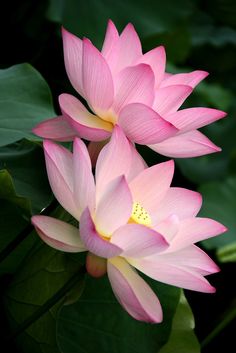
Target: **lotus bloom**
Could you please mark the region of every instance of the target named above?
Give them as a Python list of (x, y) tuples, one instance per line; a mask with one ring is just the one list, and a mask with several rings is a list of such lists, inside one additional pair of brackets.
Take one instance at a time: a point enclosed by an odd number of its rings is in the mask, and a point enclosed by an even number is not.
[[(88, 103), (89, 110), (75, 97), (69, 94), (60, 94), (59, 100), (62, 116), (44, 121), (34, 128), (34, 133), (42, 137), (61, 141), (72, 140), (75, 135), (96, 142), (109, 138), (115, 125), (118, 124), (123, 130), (130, 141), (148, 146), (157, 152), (166, 156), (177, 157), (194, 157), (221, 150), (197, 129), (224, 117), (225, 113), (219, 110), (200, 107), (178, 110), (195, 86), (208, 75), (206, 71), (197, 71), (174, 75), (165, 73), (166, 58), (164, 46), (159, 46), (142, 55), (142, 47), (138, 36), (133, 26), (129, 23), (120, 35), (112, 21), (109, 21), (103, 46), (101, 52), (86, 38), (82, 40), (62, 28), (65, 66), (71, 83), (75, 89)], [(100, 148), (98, 143), (92, 143), (92, 149)]]
[(205, 218), (195, 218), (201, 206), (201, 196), (196, 192), (181, 188), (170, 187), (174, 169), (173, 160), (147, 168), (144, 162), (133, 146), (127, 139), (119, 127), (115, 126), (110, 142), (101, 150), (97, 161), (95, 179), (92, 173), (91, 163), (86, 146), (79, 138), (75, 138), (73, 153), (49, 140), (44, 143), (47, 171), (50, 184), (55, 196), (60, 203), (80, 224), (79, 229), (60, 220), (46, 216), (38, 215), (32, 217), (32, 221), (40, 237), (49, 245), (59, 250), (70, 252), (88, 251), (86, 264), (88, 273), (96, 277), (107, 273), (115, 296), (128, 313), (136, 319), (151, 322), (162, 322), (162, 310), (158, 299), (146, 282), (140, 277), (135, 268), (154, 279), (180, 287), (210, 293), (216, 291), (203, 276), (219, 271), (217, 265), (201, 250), (193, 244), (198, 241), (214, 236), (225, 231), (225, 227), (213, 220)]

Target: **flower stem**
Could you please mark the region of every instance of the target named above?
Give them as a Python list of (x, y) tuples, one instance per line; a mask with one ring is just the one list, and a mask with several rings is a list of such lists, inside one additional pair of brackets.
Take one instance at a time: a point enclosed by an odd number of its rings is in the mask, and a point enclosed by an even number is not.
[[(31, 223), (27, 223), (29, 224), (17, 235), (17, 237), (12, 240), (0, 253), (0, 263), (4, 261), (7, 256), (11, 254), (10, 253), (14, 251), (19, 244), (33, 231), (34, 227)], [(58, 204), (56, 200), (54, 199), (49, 206), (44, 209), (40, 214), (49, 214), (55, 209)]]
[(76, 272), (58, 291), (39, 308), (27, 319), (23, 322), (11, 333), (4, 339), (5, 342), (9, 342), (10, 340), (14, 339), (22, 333), (42, 316), (66, 295), (74, 286), (86, 271), (84, 266), (82, 266), (79, 271)]
[(202, 348), (204, 348), (227, 326), (236, 318), (236, 308), (234, 308), (223, 320), (219, 322), (219, 323), (209, 334), (202, 342), (201, 345)]

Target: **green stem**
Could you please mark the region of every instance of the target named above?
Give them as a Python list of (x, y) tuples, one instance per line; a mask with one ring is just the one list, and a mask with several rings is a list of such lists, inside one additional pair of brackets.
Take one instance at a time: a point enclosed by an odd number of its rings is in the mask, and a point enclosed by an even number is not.
[[(14, 251), (19, 244), (33, 231), (34, 227), (30, 222), (17, 236), (17, 237), (12, 240), (0, 253), (0, 263), (4, 261), (7, 256), (11, 254), (10, 253)], [(40, 213), (41, 215), (45, 214), (49, 214), (55, 209), (58, 204), (56, 200), (54, 199), (51, 204), (47, 207)]]
[(236, 308), (235, 308), (219, 323), (201, 343), (201, 347), (204, 348), (227, 326), (236, 318)]
[(85, 272), (85, 266), (81, 267), (79, 271), (74, 274), (56, 293), (39, 308), (27, 319), (22, 323), (9, 335), (4, 339), (5, 342), (9, 342), (10, 340), (14, 339), (23, 332), (36, 321), (58, 302), (70, 291), (82, 276)]

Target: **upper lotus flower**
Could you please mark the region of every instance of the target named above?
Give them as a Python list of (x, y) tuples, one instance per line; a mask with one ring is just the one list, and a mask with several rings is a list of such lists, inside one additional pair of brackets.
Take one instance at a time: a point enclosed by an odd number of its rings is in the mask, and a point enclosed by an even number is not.
[(173, 157), (194, 157), (221, 150), (197, 129), (213, 122), (225, 116), (224, 112), (215, 109), (203, 108), (193, 108), (178, 110), (197, 84), (207, 76), (206, 71), (196, 71), (175, 75), (165, 73), (166, 58), (164, 46), (157, 47), (143, 55), (140, 40), (133, 26), (129, 23), (120, 35), (112, 21), (109, 21), (103, 46), (101, 52), (86, 38), (82, 40), (62, 28), (65, 66), (68, 76), (74, 88), (88, 102), (89, 110), (75, 97), (69, 94), (60, 94), (59, 100), (62, 116), (42, 122), (32, 130), (39, 136), (60, 141), (72, 140), (76, 135), (91, 141), (101, 141), (109, 138), (116, 123), (121, 127), (130, 141), (148, 146), (159, 153)]
[(213, 220), (205, 218), (195, 218), (201, 206), (201, 197), (198, 193), (182, 188), (170, 187), (174, 169), (173, 160), (147, 168), (144, 162), (118, 126), (114, 126), (111, 141), (103, 148), (98, 157), (94, 180), (89, 155), (85, 145), (79, 138), (75, 138), (73, 154), (63, 147), (46, 140), (44, 144), (47, 171), (51, 187), (58, 201), (80, 224), (79, 229), (60, 220), (45, 216), (32, 216), (32, 222), (41, 238), (48, 244), (57, 249), (70, 252), (88, 251), (86, 264), (88, 272), (94, 276), (99, 276), (107, 272), (114, 293), (121, 304), (133, 318), (149, 322), (160, 322), (162, 318), (162, 310), (158, 299), (152, 290), (136, 271), (135, 268), (156, 280), (181, 287), (204, 292), (211, 292), (215, 290), (203, 276), (219, 271), (216, 265), (201, 249), (192, 244), (198, 241), (214, 236), (225, 231), (225, 227)]

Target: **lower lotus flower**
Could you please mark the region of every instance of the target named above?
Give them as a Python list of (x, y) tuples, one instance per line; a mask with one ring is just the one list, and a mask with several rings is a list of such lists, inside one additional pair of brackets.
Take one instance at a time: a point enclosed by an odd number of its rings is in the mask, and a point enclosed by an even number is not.
[(145, 163), (119, 127), (115, 126), (110, 142), (103, 148), (98, 157), (94, 179), (90, 158), (85, 144), (77, 137), (74, 142), (73, 154), (63, 147), (49, 141), (44, 142), (47, 171), (51, 187), (58, 201), (80, 224), (79, 228), (51, 217), (37, 215), (32, 217), (32, 221), (40, 237), (49, 245), (57, 249), (68, 252), (77, 252), (88, 251), (86, 263), (87, 271), (93, 276), (97, 277), (107, 273), (114, 293), (120, 303), (132, 317), (138, 320), (157, 323), (162, 321), (162, 310), (159, 300), (146, 282), (141, 278), (136, 269), (156, 280), (180, 287), (210, 293), (216, 291), (203, 276), (219, 271), (217, 265), (201, 250), (194, 243), (221, 233), (225, 231), (225, 227), (211, 219), (196, 217), (202, 203), (200, 194), (183, 188), (170, 187), (174, 170), (174, 161), (165, 162), (148, 168)]

